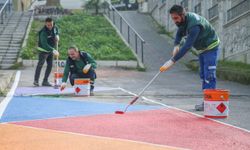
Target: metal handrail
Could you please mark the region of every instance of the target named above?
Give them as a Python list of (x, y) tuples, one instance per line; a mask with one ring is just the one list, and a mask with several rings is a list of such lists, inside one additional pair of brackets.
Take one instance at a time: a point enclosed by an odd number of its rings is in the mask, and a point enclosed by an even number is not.
[(0, 15), (4, 9), (9, 1), (10, 0), (6, 0), (5, 4), (3, 6), (0, 11)]
[(125, 23), (129, 26), (130, 26), (130, 27), (133, 31), (141, 40), (141, 41), (145, 42), (143, 39), (135, 30), (126, 20), (116, 9), (113, 5), (110, 4), (111, 8), (115, 10), (114, 11), (120, 16), (118, 17), (121, 17)]
[[(108, 3), (108, 7), (106, 6), (104, 10), (104, 11), (107, 15), (107, 16), (116, 28), (120, 30), (117, 30), (120, 32), (121, 36), (123, 36), (127, 43), (134, 51), (137, 56), (138, 62), (139, 64), (144, 63), (144, 47), (145, 41), (139, 34), (128, 22), (118, 11), (113, 5), (106, 1), (107, 5)], [(126, 34), (122, 34), (124, 33), (123, 29), (125, 29), (127, 31), (127, 35)], [(125, 25), (127, 26), (127, 30), (125, 27), (122, 26)], [(134, 38), (134, 43), (133, 44), (133, 40)], [(106, 9), (107, 7), (107, 11), (106, 13)], [(125, 37), (127, 36), (127, 40)], [(140, 52), (139, 50), (138, 48), (140, 48)], [(140, 58), (140, 62), (139, 60)], [(133, 36), (134, 34), (134, 37)]]
[[(10, 0), (6, 0), (2, 8), (1, 8), (1, 10), (0, 10), (0, 16), (1, 16), (1, 24), (3, 24), (3, 21), (4, 19), (3, 19), (3, 16), (4, 14), (3, 14), (5, 10), (5, 13), (6, 13), (6, 8), (9, 2), (10, 3)], [(9, 4), (9, 7), (10, 7), (10, 4)], [(9, 11), (10, 11), (10, 8), (9, 8)], [(5, 14), (7, 16), (7, 14)]]

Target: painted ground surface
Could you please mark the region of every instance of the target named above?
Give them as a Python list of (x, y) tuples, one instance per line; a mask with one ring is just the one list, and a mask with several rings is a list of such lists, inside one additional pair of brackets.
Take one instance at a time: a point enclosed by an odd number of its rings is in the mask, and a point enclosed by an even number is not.
[[(230, 126), (226, 125), (182, 111), (157, 105), (142, 105), (136, 104), (128, 108), (128, 112), (122, 115), (113, 114), (117, 110), (123, 110), (127, 104), (118, 101), (113, 103), (102, 102), (99, 96), (94, 100), (87, 97), (83, 98), (60, 98), (29, 96), (19, 96), (26, 95), (38, 92), (46, 92), (46, 89), (30, 88), (21, 87), (16, 90), (15, 97), (12, 98), (5, 110), (0, 120), (1, 149), (30, 149), (34, 150), (41, 149), (100, 149), (104, 150), (117, 149), (123, 150), (132, 149), (150, 150), (173, 149), (250, 149), (250, 133), (246, 131)], [(101, 88), (98, 90), (112, 90), (108, 88)], [(47, 89), (49, 92), (53, 93), (52, 89)]]

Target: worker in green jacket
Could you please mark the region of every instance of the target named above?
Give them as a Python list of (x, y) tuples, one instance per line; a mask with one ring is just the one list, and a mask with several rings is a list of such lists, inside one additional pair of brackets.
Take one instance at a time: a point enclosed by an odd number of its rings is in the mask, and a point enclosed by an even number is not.
[[(215, 30), (211, 24), (203, 17), (197, 14), (190, 12), (186, 12), (182, 6), (178, 5), (173, 5), (169, 11), (171, 18), (178, 28), (174, 42), (175, 46), (173, 51), (173, 55), (170, 60), (165, 63), (160, 69), (161, 72), (167, 71), (172, 66), (188, 52), (192, 47), (196, 49), (199, 53), (200, 73), (200, 77), (202, 81), (202, 90), (209, 89), (216, 89), (216, 72), (219, 48), (220, 41), (218, 36)], [(204, 101), (200, 104), (195, 105), (195, 110), (200, 111), (204, 111)], [(185, 37), (187, 37), (184, 45), (180, 47), (180, 41)]]
[(40, 74), (42, 68), (46, 60), (47, 64), (47, 66), (43, 80), (42, 85), (43, 86), (50, 86), (52, 85), (48, 82), (48, 78), (51, 72), (53, 63), (53, 56), (54, 54), (57, 58), (59, 55), (59, 53), (57, 49), (59, 40), (59, 34), (58, 29), (54, 24), (53, 20), (50, 18), (46, 18), (45, 21), (45, 25), (39, 32), (38, 51), (39, 51), (38, 56), (38, 61), (35, 73), (34, 82), (33, 81), (34, 86), (39, 86), (39, 82)]
[(66, 86), (68, 84), (66, 84), (68, 77), (72, 86), (74, 85), (74, 80), (78, 78), (89, 78), (90, 80), (90, 95), (93, 95), (94, 86), (94, 82), (96, 78), (96, 74), (95, 70), (97, 66), (96, 62), (95, 61), (91, 56), (90, 54), (83, 51), (79, 51), (77, 47), (76, 46), (72, 46), (68, 48), (68, 58), (67, 58), (62, 81), (61, 90), (63, 90)]

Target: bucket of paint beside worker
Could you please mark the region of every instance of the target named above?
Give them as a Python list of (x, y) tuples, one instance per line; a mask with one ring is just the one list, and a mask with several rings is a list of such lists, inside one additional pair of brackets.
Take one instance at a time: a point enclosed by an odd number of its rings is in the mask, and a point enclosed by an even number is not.
[(204, 116), (210, 118), (225, 118), (228, 116), (229, 110), (229, 92), (228, 90), (218, 89), (207, 89), (203, 91), (204, 95)]
[(54, 72), (54, 84), (58, 86), (60, 86), (62, 83), (63, 73), (58, 72)]
[(75, 95), (80, 96), (89, 96), (90, 94), (90, 79), (86, 78), (77, 78), (79, 79), (75, 79), (74, 82)]

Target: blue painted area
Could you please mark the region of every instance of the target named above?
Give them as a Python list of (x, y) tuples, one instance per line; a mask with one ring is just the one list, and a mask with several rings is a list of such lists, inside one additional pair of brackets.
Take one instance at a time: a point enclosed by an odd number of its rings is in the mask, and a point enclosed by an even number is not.
[[(94, 115), (99, 114), (107, 114), (111, 113), (112, 114), (117, 110), (124, 110), (127, 105), (118, 103), (101, 103), (95, 102), (77, 101), (68, 99), (56, 98), (29, 97), (13, 97), (13, 98), (8, 105), (0, 121), (1, 122), (10, 122), (30, 120), (44, 119), (61, 117), (74, 116)], [(160, 106), (154, 106), (138, 105), (134, 105), (129, 107), (128, 112), (131, 111), (149, 110), (163, 108)]]

